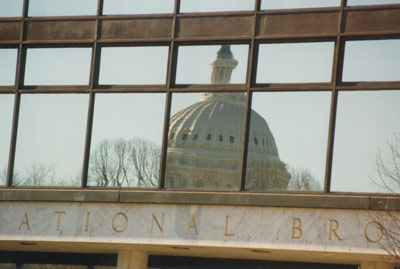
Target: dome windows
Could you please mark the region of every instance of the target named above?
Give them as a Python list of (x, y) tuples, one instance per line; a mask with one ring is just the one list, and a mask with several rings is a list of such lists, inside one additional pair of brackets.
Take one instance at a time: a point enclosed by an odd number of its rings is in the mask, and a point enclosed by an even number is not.
[(207, 141), (211, 141), (212, 135), (211, 133), (208, 133), (206, 139)]
[(182, 140), (187, 140), (188, 135), (185, 133), (183, 133), (182, 136)]
[(194, 134), (192, 140), (195, 141), (198, 139), (198, 134)]
[(258, 145), (258, 141), (257, 137), (254, 137), (254, 142), (257, 146)]
[(234, 142), (235, 144), (235, 140), (234, 136), (229, 136), (229, 142), (233, 144)]
[(220, 134), (219, 137), (219, 142), (223, 142), (223, 135)]

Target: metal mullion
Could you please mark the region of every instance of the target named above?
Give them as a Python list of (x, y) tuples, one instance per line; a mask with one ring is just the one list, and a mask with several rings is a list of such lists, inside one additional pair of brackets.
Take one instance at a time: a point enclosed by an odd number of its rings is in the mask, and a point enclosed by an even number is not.
[(325, 172), (324, 193), (328, 193), (332, 190), (330, 190), (333, 161), (334, 142), (335, 134), (336, 121), (338, 100), (338, 93), (336, 85), (341, 82), (342, 78), (343, 65), (344, 59), (344, 49), (345, 43), (341, 38), (341, 34), (343, 29), (344, 15), (344, 8), (347, 4), (347, 0), (341, 0), (341, 7), (337, 32), (337, 40), (336, 40), (333, 66), (332, 75), (332, 83), (333, 83), (330, 112), (330, 118), (327, 144), (326, 167)]
[(94, 112), (95, 99), (94, 86), (98, 84), (100, 57), (101, 52), (98, 48), (98, 44), (97, 43), (100, 26), (99, 27), (100, 22), (99, 18), (102, 13), (103, 4), (103, 0), (98, 0), (97, 13), (96, 17), (95, 30), (94, 28), (95, 34), (92, 51), (91, 73), (90, 74), (89, 88), (90, 94), (88, 110), (87, 119), (86, 137), (85, 142), (84, 157), (82, 171), (82, 175), (81, 188), (86, 188), (88, 175), (90, 155), (91, 143)]
[(239, 192), (245, 190), (245, 185), (247, 161), (248, 145), (249, 133), (251, 121), (251, 113), (252, 93), (250, 89), (253, 83), (253, 82), (257, 68), (258, 52), (258, 45), (256, 44), (255, 37), (258, 31), (258, 12), (260, 9), (261, 4), (261, 0), (255, 0), (255, 3), (253, 17), (253, 32), (251, 42), (249, 47), (248, 60), (246, 79), (247, 92), (246, 97), (246, 109), (244, 123), (242, 152), (241, 159), (241, 180)]
[(162, 148), (160, 160), (160, 169), (158, 187), (159, 190), (164, 189), (165, 181), (166, 168), (167, 152), (168, 144), (169, 124), (171, 108), (172, 96), (171, 89), (175, 83), (176, 72), (177, 58), (177, 54), (178, 50), (176, 45), (175, 40), (177, 29), (177, 16), (180, 10), (180, 0), (175, 0), (173, 17), (171, 35), (171, 40), (169, 49), (168, 62), (167, 72), (166, 79), (166, 97), (164, 117), (164, 126), (162, 142)]
[(12, 125), (10, 144), (9, 157), (6, 185), (7, 187), (11, 187), (12, 185), (15, 157), (18, 130), (19, 112), (21, 97), (21, 93), (18, 92), (24, 82), (25, 67), (26, 57), (26, 52), (23, 47), (23, 43), (25, 32), (25, 18), (27, 17), (28, 13), (29, 0), (24, 0), (23, 3), (22, 11), (21, 30), (19, 42), (18, 51), (15, 82), (14, 88), (15, 92), (14, 107)]

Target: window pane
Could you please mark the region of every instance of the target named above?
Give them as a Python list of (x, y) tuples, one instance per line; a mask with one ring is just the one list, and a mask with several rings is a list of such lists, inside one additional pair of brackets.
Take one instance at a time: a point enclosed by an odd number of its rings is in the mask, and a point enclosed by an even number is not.
[(15, 162), (13, 185), (18, 186), (22, 185), (35, 186), (79, 186), (81, 183), (81, 178), (88, 105), (88, 95), (84, 94), (75, 95), (61, 94), (24, 94), (21, 98), (18, 133)]
[(373, 5), (390, 4), (395, 4), (400, 3), (400, 1), (398, 0), (347, 0), (347, 6), (354, 6), (369, 5)]
[(14, 102), (14, 94), (0, 94), (0, 124), (3, 128), (0, 128), (0, 185), (4, 185), (6, 182), (7, 170), (9, 153), (11, 133), (13, 112)]
[(14, 85), (15, 83), (16, 68), (18, 49), (8, 48), (1, 48), (0, 51), (0, 86), (7, 85)]
[(241, 174), (240, 167), (242, 148), (245, 108), (245, 93), (174, 93), (172, 101), (170, 125), (165, 182), (166, 188), (213, 189), (231, 189), (240, 187)]
[(109, 47), (101, 49), (101, 60), (100, 69), (99, 84), (116, 84), (120, 85), (135, 84), (166, 84), (166, 79), (168, 56), (168, 47)]
[(246, 179), (246, 189), (268, 190), (272, 189), (289, 190), (310, 190), (315, 191), (322, 190), (324, 185), (329, 117), (331, 93), (327, 92), (305, 92), (297, 93), (292, 92), (288, 93), (253, 93), (252, 110), (250, 125)]
[[(178, 52), (178, 61), (176, 79), (176, 84), (205, 84), (238, 83), (245, 84), (246, 79), (248, 52), (248, 45), (226, 45), (224, 46), (216, 45), (210, 46), (180, 46)], [(230, 71), (229, 72), (221, 73), (222, 68)]]
[(256, 83), (292, 83), (296, 82), (300, 83), (305, 82), (330, 82), (331, 80), (334, 46), (334, 42), (320, 42), (316, 43), (301, 43), (279, 44), (260, 44), (257, 74)]
[(289, 9), (300, 8), (315, 8), (340, 6), (340, 0), (262, 0), (261, 7), (262, 10)]
[(400, 40), (372, 40), (370, 41), (347, 41), (346, 43), (344, 60), (343, 81), (400, 81)]
[(32, 48), (27, 50), (25, 78), (25, 85), (86, 85), (89, 83), (89, 79), (92, 49), (90, 48)]
[(88, 185), (93, 186), (113, 186), (136, 187), (155, 187), (158, 185), (164, 115), (165, 99), (165, 94), (158, 93), (150, 94), (139, 94), (97, 94), (96, 97), (91, 150)]
[[(393, 172), (396, 166), (393, 162), (396, 160), (398, 170), (400, 159), (393, 150), (397, 150), (398, 155), (400, 150), (400, 124), (399, 120), (400, 110), (400, 91), (380, 91), (378, 92), (339, 92), (336, 126), (331, 189), (333, 191), (360, 192), (400, 192), (399, 181), (395, 182), (385, 175), (383, 168)], [(382, 172), (382, 181), (378, 172)], [(381, 157), (383, 163), (381, 163), (379, 157)]]
[(187, 12), (209, 12), (230, 11), (253, 10), (255, 6), (254, 0), (204, 0), (200, 1), (196, 0), (181, 0), (180, 12), (184, 13)]
[(174, 0), (153, 0), (149, 1), (137, 0), (104, 0), (103, 13), (104, 15), (121, 14), (146, 14), (169, 13), (174, 13)]
[(35, 16), (67, 16), (90, 15), (96, 15), (97, 11), (97, 4), (98, 0), (30, 0), (29, 3), (28, 16), (34, 17)]
[(23, 0), (0, 0), (0, 17), (18, 17), (22, 16), (22, 14)]

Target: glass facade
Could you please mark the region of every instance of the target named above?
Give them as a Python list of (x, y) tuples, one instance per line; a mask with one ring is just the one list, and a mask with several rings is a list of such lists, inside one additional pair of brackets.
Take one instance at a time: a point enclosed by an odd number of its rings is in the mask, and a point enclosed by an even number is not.
[[(168, 1), (139, 5), (137, 1), (76, 1), (66, 7), (64, 1), (30, 0), (26, 6), (17, 0), (3, 9), (7, 1), (0, 1), (0, 43), (0, 106), (2, 128), (0, 132), (0, 185), (4, 188), (33, 186), (85, 188), (148, 188), (156, 192), (185, 189), (244, 192), (294, 192), (399, 193), (381, 169), (391, 169), (387, 161), (398, 146), (400, 126), (397, 120), (400, 82), (399, 26), (384, 18), (400, 16), (396, 2), (385, 1), (381, 6), (360, 7), (351, 0), (346, 7), (338, 1), (206, 1), (200, 6), (193, 1)], [(359, 13), (375, 18), (376, 23), (370, 25), (357, 17)], [(376, 5), (374, 1), (364, 1), (363, 5)]]

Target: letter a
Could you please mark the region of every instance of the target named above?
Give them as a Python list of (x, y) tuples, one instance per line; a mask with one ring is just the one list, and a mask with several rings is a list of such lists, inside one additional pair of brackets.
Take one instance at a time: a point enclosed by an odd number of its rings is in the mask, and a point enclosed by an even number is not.
[(27, 211), (25, 211), (25, 213), (22, 219), (19, 227), (18, 230), (21, 230), (23, 225), (25, 224), (27, 226), (27, 230), (30, 231), (30, 227), (28, 218)]

